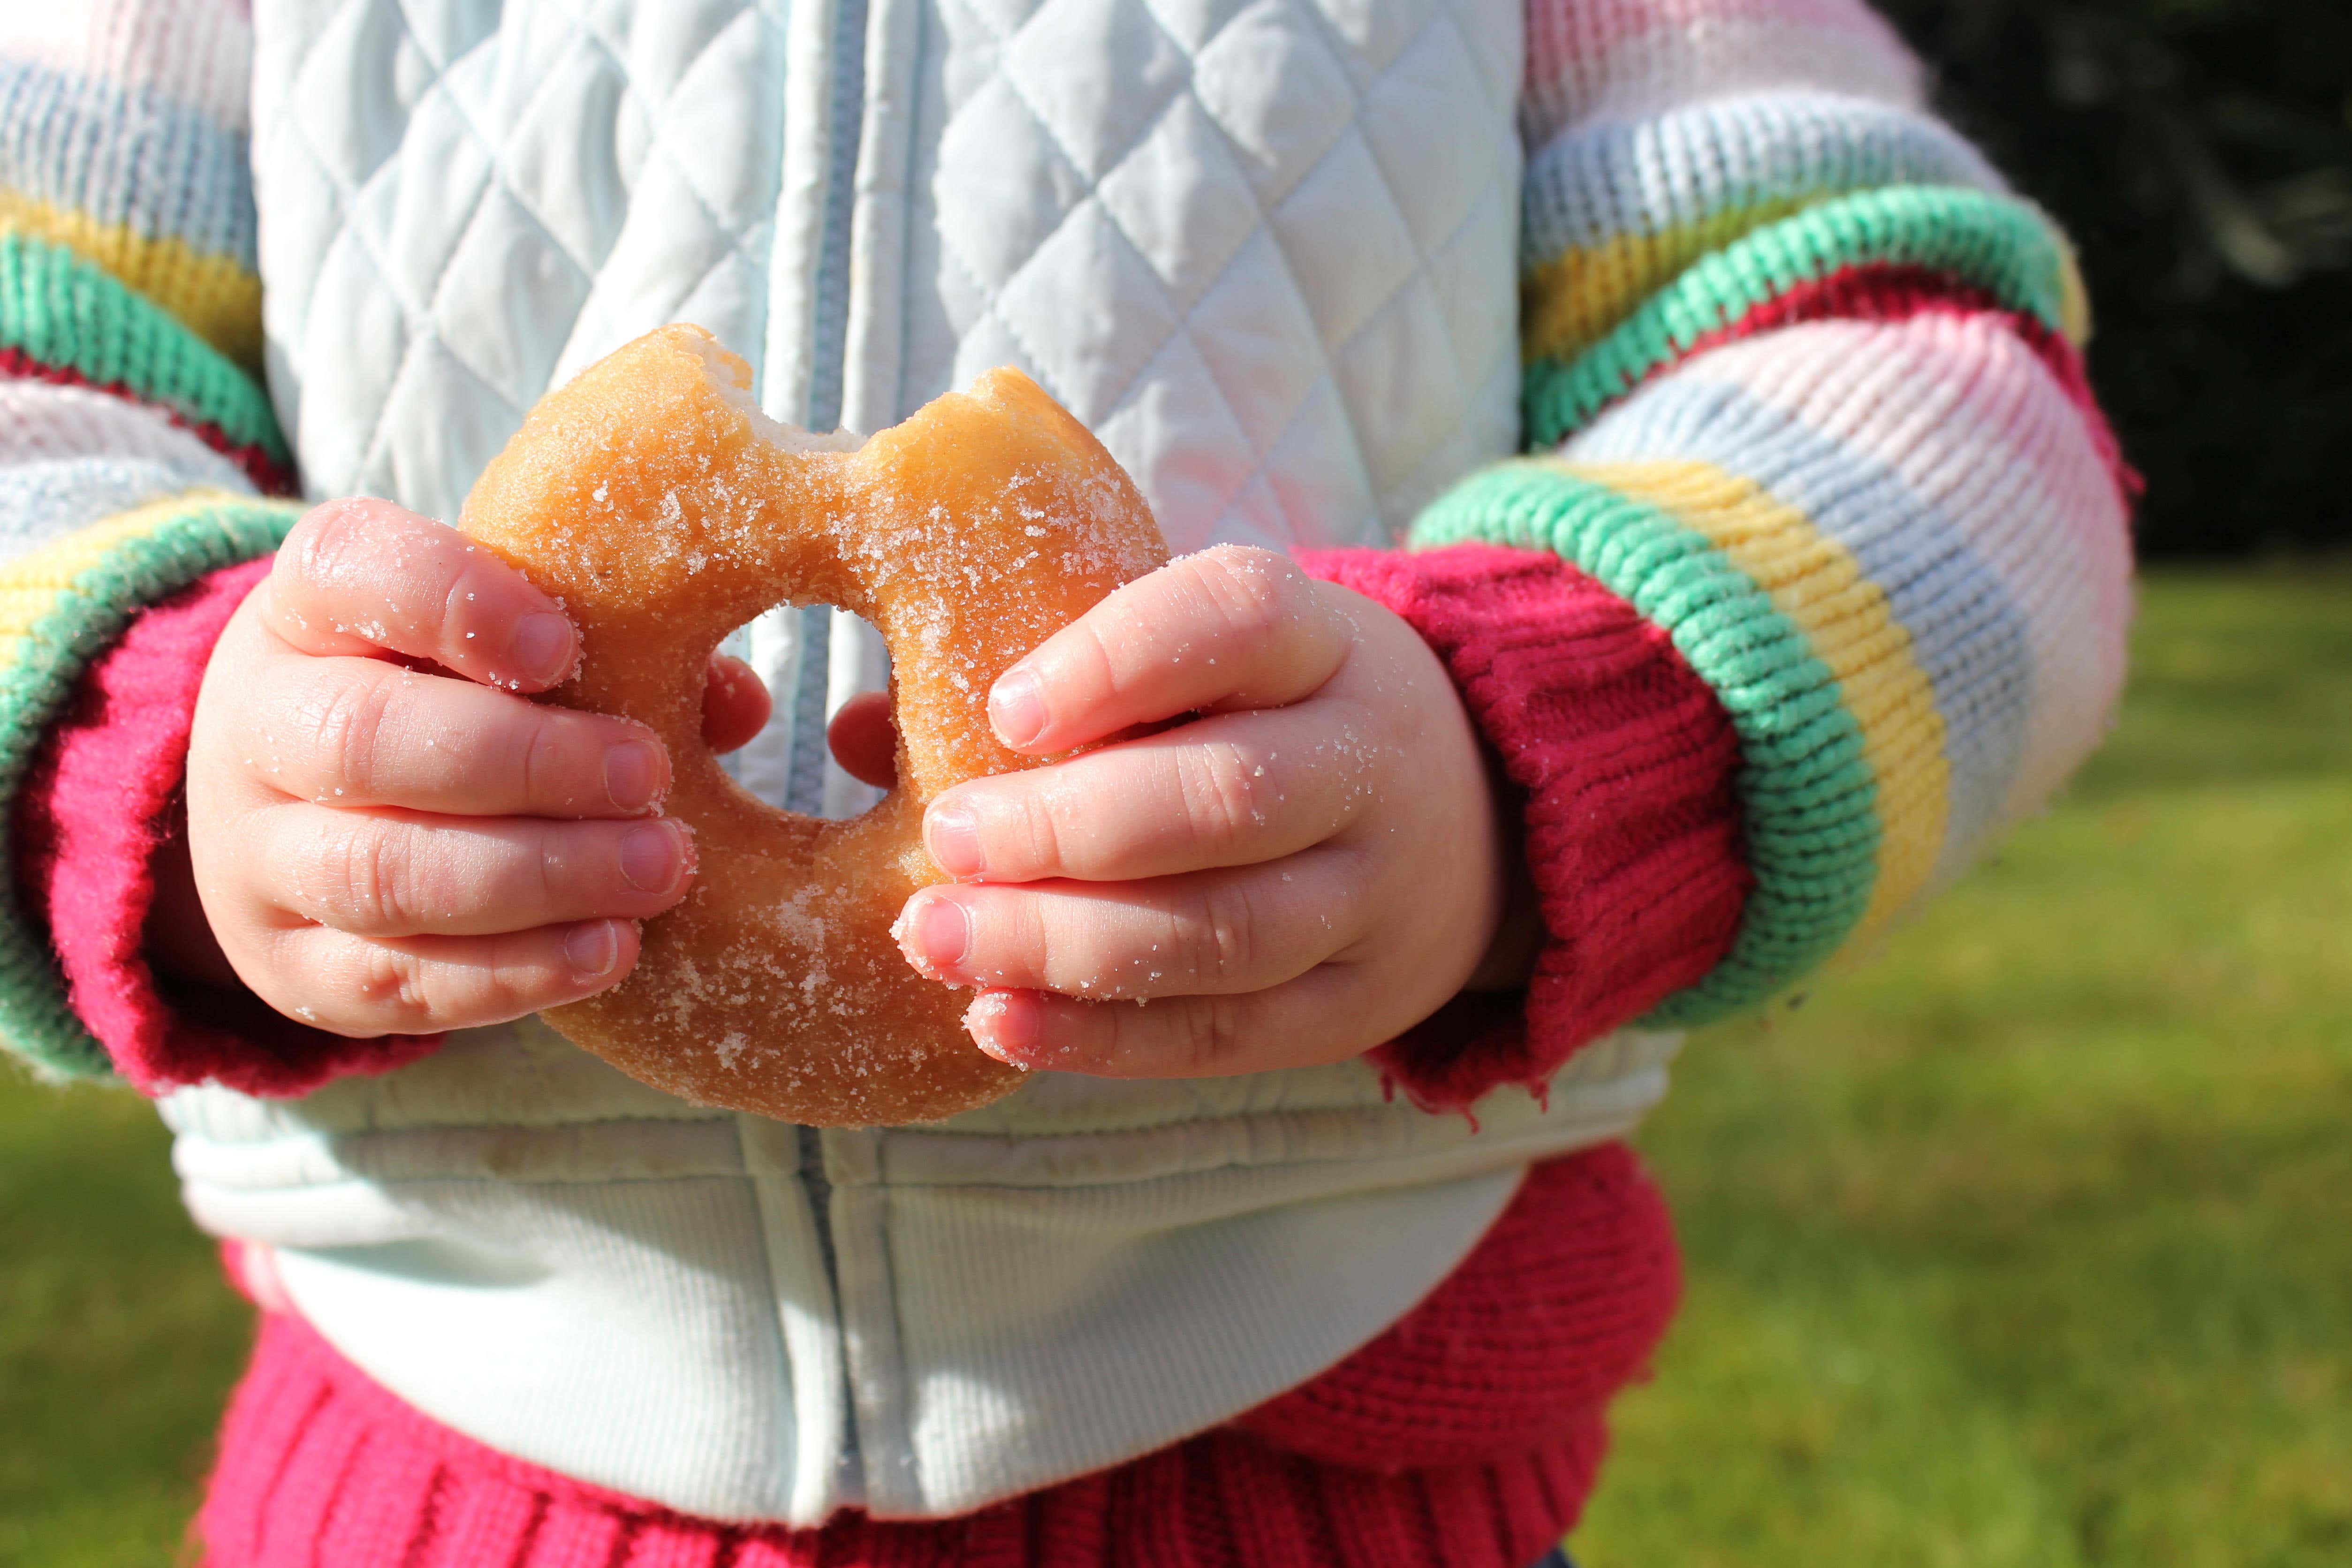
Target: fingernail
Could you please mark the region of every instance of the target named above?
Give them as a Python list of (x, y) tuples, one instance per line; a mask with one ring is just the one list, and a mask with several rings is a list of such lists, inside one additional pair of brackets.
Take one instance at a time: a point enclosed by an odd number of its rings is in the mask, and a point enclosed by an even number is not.
[(938, 866), (950, 876), (960, 878), (977, 877), (984, 868), (975, 814), (964, 807), (936, 803), (925, 813), (926, 845)]
[(1005, 744), (1015, 747), (1030, 744), (1045, 729), (1048, 718), (1038, 677), (1025, 667), (1017, 666), (1002, 676), (992, 686), (988, 703), (992, 727)]
[(574, 652), (574, 635), (569, 622), (562, 615), (548, 612), (535, 612), (520, 617), (513, 626), (509, 653), (515, 670), (520, 674), (550, 685), (559, 681), (569, 673)]
[(904, 915), (896, 933), (909, 961), (931, 977), (943, 977), (939, 971), (952, 969), (961, 965), (970, 950), (972, 933), (970, 914), (958, 901), (944, 896), (914, 900)]
[(602, 920), (577, 925), (564, 936), (564, 951), (577, 981), (593, 981), (610, 975), (618, 963), (620, 945), (614, 922)]
[(635, 889), (650, 894), (667, 894), (674, 890), (686, 870), (684, 837), (667, 821), (656, 821), (633, 829), (623, 839), (619, 857), (620, 869), (625, 881)]
[(974, 1042), (982, 1052), (1004, 1063), (1028, 1071), (1036, 1065), (1043, 1012), (1036, 996), (1027, 991), (1000, 990), (984, 993), (969, 1007), (962, 1021)]
[(651, 744), (632, 739), (614, 745), (604, 752), (604, 773), (608, 797), (615, 807), (625, 810), (641, 810), (654, 802), (658, 784), (661, 758)]

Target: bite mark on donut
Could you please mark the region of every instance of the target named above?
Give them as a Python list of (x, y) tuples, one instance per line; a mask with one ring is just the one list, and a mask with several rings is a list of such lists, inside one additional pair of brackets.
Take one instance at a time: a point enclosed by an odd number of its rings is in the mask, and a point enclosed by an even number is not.
[[(993, 371), (873, 437), (793, 431), (756, 408), (748, 367), (697, 329), (667, 328), (617, 351), (542, 401), (468, 497), (463, 527), (562, 603), (581, 632), (579, 673), (543, 699), (642, 721), (659, 737), (673, 759), (667, 813), (696, 831), (697, 877), (679, 904), (645, 925), (638, 965), (618, 987), (548, 1015), (555, 1029), (636, 1077), (683, 1098), (821, 1125), (935, 1120), (1010, 1092), (1021, 1075), (979, 1051), (962, 1023), (970, 994), (919, 974), (897, 940), (908, 897), (947, 879), (921, 844), (922, 807), (958, 782), (1054, 760), (1013, 754), (994, 737), (984, 700), (996, 675), (1120, 585), (1163, 564), (1166, 549), (1135, 486), (1086, 430), (1017, 371)], [(702, 688), (711, 650), (735, 627), (781, 603), (837, 605), (873, 622), (891, 647), (899, 787), (861, 817), (835, 822), (791, 816), (761, 805), (723, 774), (702, 736)]]

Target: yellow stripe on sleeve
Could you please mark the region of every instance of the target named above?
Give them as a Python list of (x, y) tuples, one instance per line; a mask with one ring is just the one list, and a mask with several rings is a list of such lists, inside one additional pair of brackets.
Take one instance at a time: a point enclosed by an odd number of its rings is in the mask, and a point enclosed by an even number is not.
[(1754, 231), (1814, 205), (1838, 193), (1817, 193), (1722, 210), (1693, 222), (1650, 233), (1620, 235), (1599, 245), (1574, 248), (1536, 268), (1522, 283), (1522, 358), (1528, 364), (1547, 358), (1570, 362), (1620, 326), (1656, 292), (1698, 260)]
[(179, 238), (142, 236), (127, 225), (100, 223), (88, 215), (0, 187), (0, 233), (17, 232), (69, 248), (185, 324), (190, 330), (248, 371), (258, 371), (262, 354), (261, 283), (231, 256), (201, 252)]
[(1853, 935), (1865, 936), (1926, 889), (1939, 857), (1949, 814), (1949, 773), (1944, 722), (1906, 629), (1896, 620), (1886, 595), (1843, 545), (1821, 532), (1802, 512), (1780, 501), (1757, 483), (1700, 462), (1559, 465), (1660, 509), (1708, 540), (1767, 594), (1776, 609), (1803, 632), (1815, 653), (1839, 681), (1843, 701), (1863, 731), (1865, 760), (1874, 779), (1882, 841), (1871, 902)]
[(24, 659), (23, 641), (73, 591), (78, 580), (123, 543), (188, 514), (192, 507), (213, 501), (250, 502), (252, 497), (208, 487), (176, 493), (99, 520), (0, 568), (0, 657), (12, 665)]

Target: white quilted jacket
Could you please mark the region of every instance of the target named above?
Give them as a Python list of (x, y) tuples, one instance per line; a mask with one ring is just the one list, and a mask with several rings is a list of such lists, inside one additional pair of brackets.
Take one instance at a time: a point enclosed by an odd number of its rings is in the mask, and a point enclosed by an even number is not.
[[(674, 319), (701, 322), (752, 361), (763, 406), (793, 423), (874, 431), (992, 364), (1018, 363), (1097, 431), (1144, 488), (1173, 545), (1380, 542), (1450, 480), (1516, 446), (1518, 0), (258, 0), (253, 147), (273, 394), (315, 494), (378, 493), (446, 517), (540, 392), (635, 335)], [(679, 1103), (527, 1025), (471, 1032), (420, 1065), (285, 1104), (203, 1087), (167, 1101), (192, 1210), (213, 1230), (254, 1243), (295, 1305), (350, 1357), (427, 1413), (511, 1454), (700, 1515), (812, 1523), (847, 1505), (898, 1518), (950, 1515), (1139, 1455), (1237, 1414), (1330, 1365), (1393, 1320), (1454, 1267), (1535, 1159), (1622, 1134), (1663, 1092), (1672, 1038), (1629, 1033), (1580, 1054), (1544, 1106), (1512, 1092), (1482, 1108), (1482, 1128), (1390, 1103), (1362, 1065), (1192, 1084), (1127, 1085), (1044, 1075), (1002, 1103), (933, 1127), (816, 1133)], [(854, 808), (856, 787), (823, 765), (824, 708), (882, 674), (875, 650), (818, 610), (767, 617), (746, 638), (785, 716), (740, 764), (748, 784), (799, 810)]]
[(1517, 429), (1516, 270), (1522, 12), (1517, 0), (457, 0), (426, 7), (372, 0), (263, 0), (257, 5), (254, 148), (272, 388), (315, 492), (385, 495), (446, 517), (540, 392), (647, 329), (694, 319), (752, 361), (762, 406), (789, 422), (875, 431), (993, 364), (1018, 363), (1096, 431), (1142, 486), (1179, 550), (1228, 538), (1281, 546), (1377, 541), (1477, 462), (1512, 451)]

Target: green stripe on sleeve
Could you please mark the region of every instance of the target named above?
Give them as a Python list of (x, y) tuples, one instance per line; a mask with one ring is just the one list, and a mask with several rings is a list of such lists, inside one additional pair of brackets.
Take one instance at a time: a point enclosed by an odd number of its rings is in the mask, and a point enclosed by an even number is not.
[(1549, 357), (1528, 366), (1523, 392), (1529, 445), (1548, 449), (1587, 424), (1603, 409), (1704, 340), (1798, 286), (1862, 265), (1919, 267), (1949, 274), (1992, 294), (2008, 308), (2038, 316), (2054, 330), (2063, 330), (2070, 264), (2063, 243), (2045, 217), (2019, 200), (1958, 186), (1895, 186), (1838, 198), (1755, 231), (1690, 266), (1602, 340), (1568, 364)]
[[(47, 730), (65, 706), (87, 667), (116, 642), (136, 612), (217, 570), (275, 550), (301, 514), (300, 505), (222, 497), (194, 500), (149, 530), (121, 540), (55, 592), (52, 602), (5, 652), (8, 662), (0, 671), (0, 810), (11, 811)], [(58, 1077), (106, 1077), (112, 1073), (108, 1056), (73, 1013), (48, 944), (19, 902), (10, 842), (0, 834), (0, 1043), (41, 1072)], [(38, 556), (16, 566), (37, 565)]]
[(291, 465), (290, 454), (266, 393), (249, 375), (170, 314), (67, 248), (21, 234), (0, 234), (0, 347), (16, 348), (37, 361), (70, 371), (99, 387), (117, 384), (194, 423), (216, 427), (235, 446), (259, 446), (277, 463)]
[(1688, 1027), (1718, 1019), (1761, 1002), (1826, 959), (1861, 921), (1874, 890), (1882, 833), (1860, 726), (1844, 706), (1840, 685), (1798, 627), (1774, 608), (1768, 595), (1708, 541), (1659, 509), (1540, 460), (1518, 460), (1485, 468), (1433, 504), (1413, 526), (1415, 549), (1473, 541), (1549, 551), (1591, 575), (1665, 631), (1696, 672), (1714, 688), (1731, 719), (1743, 752), (1739, 788), (1748, 862), (1755, 879), (1732, 949), (1703, 980), (1667, 999), (1643, 1021), (1656, 1027)]

